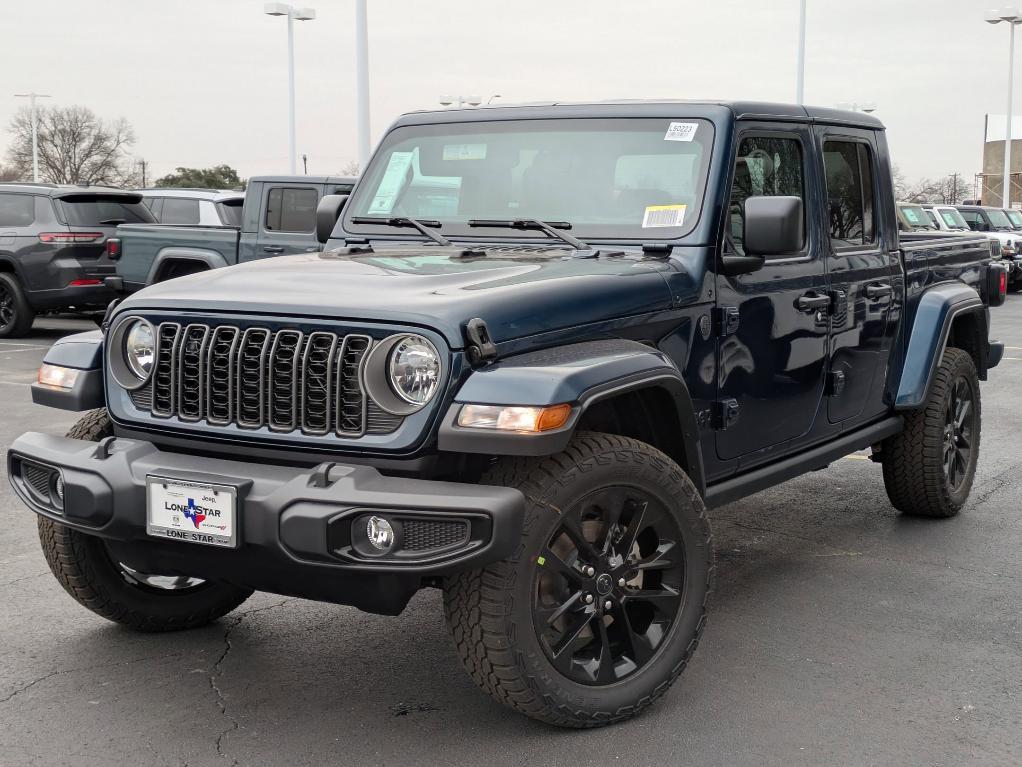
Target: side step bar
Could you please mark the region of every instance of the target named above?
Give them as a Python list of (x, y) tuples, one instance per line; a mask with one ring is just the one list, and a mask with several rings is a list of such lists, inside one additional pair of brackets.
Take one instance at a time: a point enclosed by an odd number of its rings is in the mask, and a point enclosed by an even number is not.
[(861, 429), (841, 436), (834, 440), (795, 455), (708, 486), (704, 500), (707, 508), (714, 508), (779, 484), (810, 471), (821, 469), (833, 461), (876, 443), (901, 431), (903, 419), (899, 416), (893, 416)]

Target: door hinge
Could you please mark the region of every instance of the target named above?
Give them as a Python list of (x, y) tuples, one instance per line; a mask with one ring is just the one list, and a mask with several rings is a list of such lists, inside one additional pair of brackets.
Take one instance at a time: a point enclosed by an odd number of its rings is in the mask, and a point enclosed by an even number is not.
[(844, 371), (829, 371), (827, 378), (826, 392), (828, 396), (839, 396), (844, 390), (846, 382), (846, 377)]
[(480, 318), (475, 318), (466, 322), (465, 333), (467, 340), (466, 352), (470, 363), (474, 366), (484, 364), (497, 358), (497, 351), (485, 321)]
[(720, 337), (727, 337), (737, 332), (740, 322), (739, 308), (735, 306), (722, 306), (714, 309), (713, 312), (715, 332)]
[(740, 408), (738, 401), (734, 398), (716, 402), (715, 423), (716, 430), (726, 430), (738, 421)]

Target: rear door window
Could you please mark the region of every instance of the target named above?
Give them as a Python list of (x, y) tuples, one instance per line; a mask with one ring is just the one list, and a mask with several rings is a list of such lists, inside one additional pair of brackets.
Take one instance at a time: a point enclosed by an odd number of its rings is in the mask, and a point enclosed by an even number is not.
[(114, 226), (121, 223), (154, 223), (156, 220), (150, 210), (140, 201), (134, 202), (119, 196), (106, 197), (95, 195), (84, 196), (64, 197), (59, 200), (64, 221), (71, 226)]
[(29, 226), (34, 223), (34, 196), (27, 194), (0, 194), (0, 227), (18, 227)]
[(168, 197), (163, 199), (163, 205), (160, 217), (160, 222), (165, 224), (188, 225), (198, 225), (200, 220), (199, 201), (195, 199), (175, 198)]
[(267, 196), (267, 204), (265, 216), (265, 226), (268, 231), (306, 233), (315, 231), (315, 216), (318, 199), (318, 192), (312, 188), (286, 188), (278, 187), (270, 190)]
[(824, 165), (826, 174), (829, 230), (833, 250), (858, 249), (876, 244), (876, 229), (874, 217), (872, 155), (868, 144), (856, 141), (829, 140), (824, 142)]

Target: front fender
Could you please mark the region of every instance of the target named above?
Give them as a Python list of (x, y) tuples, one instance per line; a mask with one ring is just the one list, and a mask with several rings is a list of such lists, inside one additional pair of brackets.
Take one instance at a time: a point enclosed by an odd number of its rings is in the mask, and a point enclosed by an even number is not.
[(926, 291), (920, 298), (908, 342), (901, 376), (895, 400), (895, 410), (909, 410), (921, 408), (928, 398), (936, 370), (947, 343), (948, 337), (955, 318), (968, 313), (981, 313), (986, 321), (985, 307), (980, 296), (975, 289), (962, 283), (949, 283), (936, 286)]
[(34, 383), (31, 388), (33, 402), (44, 406), (73, 411), (88, 410), (104, 406), (102, 361), (104, 336), (101, 331), (96, 330), (63, 337), (57, 340), (46, 353), (43, 363), (77, 370), (78, 374), (72, 388), (66, 389)]
[[(573, 344), (519, 355), (472, 372), (462, 385), (442, 421), (438, 436), (438, 449), (451, 452), (533, 456), (552, 455), (565, 449), (587, 409), (600, 401), (629, 392), (652, 387), (663, 389), (669, 394), (681, 427), (687, 465), (683, 466), (699, 489), (703, 489), (703, 471), (695, 411), (687, 388), (678, 369), (668, 357), (656, 349), (631, 340), (611, 339)], [(467, 404), (545, 406), (565, 403), (572, 404), (572, 414), (562, 428), (535, 434), (525, 434), (458, 427), (457, 420), (462, 405)]]

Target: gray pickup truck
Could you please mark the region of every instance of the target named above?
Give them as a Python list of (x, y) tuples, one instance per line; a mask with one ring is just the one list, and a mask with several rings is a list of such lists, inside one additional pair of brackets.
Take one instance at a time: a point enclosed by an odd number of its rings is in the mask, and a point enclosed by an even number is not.
[(248, 184), (239, 227), (195, 225), (156, 225), (128, 224), (118, 227), (116, 237), (107, 241), (107, 257), (116, 264), (116, 277), (107, 284), (119, 291), (133, 292), (147, 285), (190, 274), (271, 256), (318, 251), (321, 247), (315, 236), (315, 216), (318, 203), (326, 195), (346, 195), (353, 189), (354, 179), (349, 177), (314, 176), (265, 176), (252, 178)]
[[(181, 630), (214, 621), (259, 589), (397, 615), (420, 588), (440, 588), (455, 648), (474, 681), (498, 701), (528, 716), (563, 726), (594, 727), (634, 716), (662, 695), (685, 668), (703, 633), (715, 562), (708, 510), (869, 448), (893, 508), (917, 518), (951, 518), (967, 504), (981, 451), (981, 382), (1000, 361), (1005, 347), (989, 337), (991, 308), (1005, 301), (1006, 276), (983, 235), (899, 232), (884, 127), (868, 114), (763, 103), (632, 103), (506, 107), (407, 114), (386, 134), (350, 198), (328, 194), (317, 210), (317, 236), (327, 250), (255, 262), (151, 286), (112, 307), (101, 331), (66, 338), (49, 350), (32, 396), (37, 403), (87, 412), (67, 437), (28, 432), (10, 446), (7, 472), (17, 494), (38, 517), (41, 543), (51, 570), (75, 600), (101, 616), (142, 631)], [(859, 473), (821, 491), (855, 494)]]

